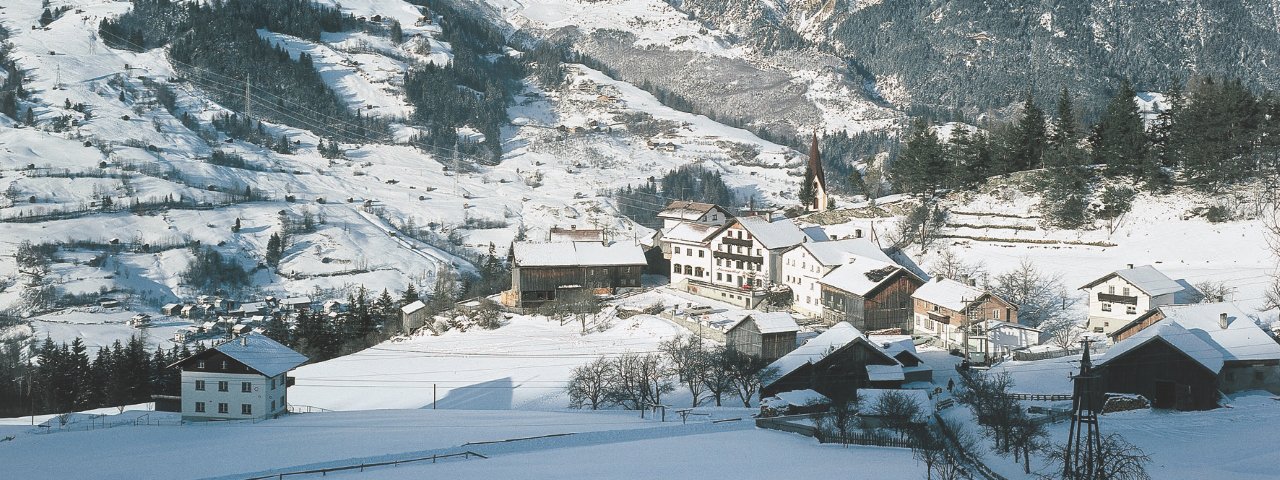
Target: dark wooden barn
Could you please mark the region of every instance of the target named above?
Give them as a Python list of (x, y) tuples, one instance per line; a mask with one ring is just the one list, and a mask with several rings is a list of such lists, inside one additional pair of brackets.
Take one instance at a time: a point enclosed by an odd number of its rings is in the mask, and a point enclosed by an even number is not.
[(611, 293), (619, 287), (641, 287), (641, 272), (646, 264), (645, 254), (640, 246), (617, 243), (608, 245), (588, 242), (554, 242), (550, 243), (520, 243), (513, 246), (514, 258), (512, 273), (512, 290), (516, 295), (513, 306), (521, 308), (535, 308), (554, 301), (569, 293)]
[(1224, 363), (1214, 348), (1177, 325), (1162, 325), (1158, 332), (1117, 344), (1106, 355), (1097, 367), (1103, 392), (1143, 395), (1156, 408), (1187, 410), (1211, 409), (1217, 407), (1218, 373)]
[(796, 349), (796, 335), (799, 328), (791, 314), (786, 312), (773, 312), (771, 313), (755, 313), (745, 316), (726, 331), (726, 344), (729, 348), (758, 357), (768, 362), (772, 362)]
[(769, 368), (776, 369), (776, 377), (764, 385), (761, 390), (761, 398), (771, 397), (781, 392), (810, 389), (836, 401), (853, 399), (858, 388), (900, 388), (902, 379), (873, 381), (868, 372), (868, 365), (901, 366), (898, 362), (883, 350), (866, 340), (858, 330), (847, 324), (840, 323), (795, 350), (772, 363)]
[(829, 324), (844, 321), (861, 330), (869, 332), (897, 329), (904, 334), (911, 333), (913, 322), (912, 293), (925, 282), (901, 266), (867, 259), (860, 259), (855, 262), (838, 267), (820, 281), (824, 320)]

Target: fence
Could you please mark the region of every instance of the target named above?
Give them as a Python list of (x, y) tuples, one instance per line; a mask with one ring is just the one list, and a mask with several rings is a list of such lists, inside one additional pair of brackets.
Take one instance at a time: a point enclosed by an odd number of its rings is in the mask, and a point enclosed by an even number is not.
[(680, 325), (705, 339), (720, 343), (726, 342), (726, 336), (724, 332), (714, 327), (708, 326), (684, 316), (673, 314), (675, 313), (669, 310), (661, 313), (661, 317), (672, 321)]
[[(1064, 350), (1059, 349), (1040, 352), (1030, 352), (1023, 350), (1013, 350), (1012, 355), (1013, 360), (1022, 361), (1030, 361), (1050, 359), (1081, 354), (1081, 350), (1077, 348), (1076, 349)], [(1091, 353), (1098, 353), (1105, 352), (1105, 348), (1100, 348), (1097, 346), (1091, 348)]]
[(798, 434), (816, 439), (821, 443), (836, 443), (846, 445), (859, 445), (904, 448), (915, 448), (919, 446), (918, 442), (911, 438), (903, 436), (893, 436), (863, 431), (847, 432), (843, 434), (827, 434), (815, 426), (797, 423), (793, 420), (808, 419), (815, 421), (827, 414), (807, 414), (777, 417), (756, 418), (756, 427)]
[(280, 473), (256, 477), (251, 477), (245, 480), (254, 480), (281, 479), (287, 476), (320, 474), (325, 475), (331, 472), (355, 470), (364, 471), (363, 469), (384, 466), (397, 466), (401, 464), (421, 462), (428, 460), (435, 464), (438, 460), (461, 457), (466, 460), (473, 456), (484, 459), (489, 457), (470, 451), (441, 455), (434, 455), (410, 459), (348, 465), (336, 467), (324, 468)]
[(1010, 393), (1005, 395), (1006, 397), (1014, 400), (1035, 401), (1065, 401), (1072, 400), (1072, 395), (1068, 394), (1039, 394), (1017, 393)]

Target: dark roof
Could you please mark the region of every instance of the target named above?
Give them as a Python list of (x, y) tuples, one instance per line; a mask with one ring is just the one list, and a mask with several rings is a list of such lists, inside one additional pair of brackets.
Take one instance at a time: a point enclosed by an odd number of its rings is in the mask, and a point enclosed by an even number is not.
[(825, 175), (823, 169), (818, 146), (818, 138), (815, 131), (812, 137), (811, 147), (809, 153), (807, 174), (811, 172), (812, 176), (807, 176), (805, 180), (807, 185), (815, 176), (822, 189), (826, 190)]

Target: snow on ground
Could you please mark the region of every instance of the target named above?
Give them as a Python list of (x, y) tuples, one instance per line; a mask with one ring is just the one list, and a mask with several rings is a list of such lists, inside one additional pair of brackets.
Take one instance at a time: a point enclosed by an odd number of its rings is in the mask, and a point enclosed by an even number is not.
[(274, 45), (280, 46), (296, 61), (302, 53), (308, 54), (321, 77), (334, 93), (347, 104), (348, 108), (373, 115), (399, 117), (409, 117), (412, 113), (412, 109), (403, 98), (402, 91), (393, 84), (401, 82), (408, 66), (403, 62), (381, 55), (370, 53), (352, 53), (340, 52), (326, 45), (318, 44), (289, 35), (271, 32), (265, 29), (257, 29), (259, 36)]
[[(655, 352), (658, 342), (686, 332), (666, 321), (649, 315), (639, 315), (627, 319), (603, 318), (593, 326), (606, 326), (605, 330), (582, 335), (580, 325), (572, 320), (564, 325), (544, 317), (517, 315), (506, 326), (493, 330), (448, 331), (439, 336), (419, 335), (407, 340), (386, 342), (354, 354), (299, 368), (293, 373), (298, 382), (290, 391), (290, 403), (336, 410), (391, 408), (431, 408), (434, 393), (438, 409), (560, 409), (569, 406), (564, 390), (573, 368), (605, 355)], [(669, 403), (678, 405), (689, 404), (688, 392), (678, 388), (669, 398)]]
[(578, 27), (586, 31), (605, 30), (628, 32), (636, 35), (634, 45), (638, 47), (658, 47), (699, 52), (714, 56), (735, 57), (743, 54), (742, 47), (732, 47), (719, 31), (710, 30), (704, 25), (691, 19), (667, 3), (657, 0), (487, 0), (516, 28), (533, 28), (551, 30), (567, 27)]

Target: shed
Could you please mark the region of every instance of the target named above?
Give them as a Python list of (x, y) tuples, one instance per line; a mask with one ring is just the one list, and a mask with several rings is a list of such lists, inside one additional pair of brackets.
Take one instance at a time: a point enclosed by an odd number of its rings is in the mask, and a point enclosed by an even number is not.
[(402, 316), (401, 328), (404, 333), (412, 333), (425, 325), (428, 311), (425, 304), (420, 299), (406, 305), (401, 308)]
[(793, 316), (787, 312), (774, 312), (768, 313), (756, 312), (743, 317), (726, 330), (726, 343), (728, 347), (760, 358), (769, 362), (780, 358), (796, 348), (796, 335), (799, 329)]

